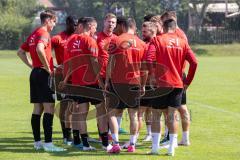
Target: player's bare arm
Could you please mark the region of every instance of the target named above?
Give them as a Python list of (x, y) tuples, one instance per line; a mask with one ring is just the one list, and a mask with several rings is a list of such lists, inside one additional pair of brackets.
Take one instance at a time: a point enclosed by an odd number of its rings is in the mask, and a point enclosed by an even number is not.
[(109, 55), (109, 60), (107, 65), (106, 76), (105, 88), (106, 90), (109, 86), (109, 81), (111, 77), (112, 69), (113, 68), (115, 63), (114, 59), (114, 55)]
[(98, 62), (98, 59), (95, 57), (91, 57), (90, 59), (91, 63), (94, 73), (97, 77), (99, 82), (99, 86), (103, 89), (104, 89), (104, 85), (103, 81), (99, 75), (100, 70), (100, 66)]
[(45, 47), (43, 43), (38, 43), (38, 44), (36, 48), (37, 53), (40, 60), (43, 65), (44, 69), (48, 72), (51, 73), (51, 70), (47, 60), (45, 50), (44, 49)]
[(20, 57), (20, 58), (28, 67), (32, 69), (32, 63), (28, 58), (25, 51), (24, 50), (20, 48), (17, 53), (18, 57)]

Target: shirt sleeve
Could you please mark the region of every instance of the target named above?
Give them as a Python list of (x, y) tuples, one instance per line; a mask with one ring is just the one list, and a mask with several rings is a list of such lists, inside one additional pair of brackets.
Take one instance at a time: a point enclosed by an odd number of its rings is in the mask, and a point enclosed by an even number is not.
[(29, 52), (29, 46), (27, 42), (25, 42), (19, 47), (26, 52)]
[(93, 39), (91, 39), (88, 44), (87, 46), (88, 48), (87, 49), (90, 54), (94, 57), (98, 57), (98, 47), (96, 41)]
[(150, 43), (148, 49), (147, 48), (145, 55), (146, 53), (146, 61), (151, 62), (157, 61), (156, 60), (156, 48), (154, 44), (152, 43)]
[(54, 48), (60, 44), (60, 40), (58, 35), (54, 36), (51, 38), (51, 43), (53, 48)]
[(188, 42), (188, 39), (185, 33), (181, 28), (177, 28), (177, 32), (178, 36), (179, 36)]
[(47, 33), (42, 33), (37, 37), (36, 44), (41, 43), (43, 43), (45, 47), (47, 47), (49, 43), (50, 39), (50, 37), (49, 33), (45, 32)]

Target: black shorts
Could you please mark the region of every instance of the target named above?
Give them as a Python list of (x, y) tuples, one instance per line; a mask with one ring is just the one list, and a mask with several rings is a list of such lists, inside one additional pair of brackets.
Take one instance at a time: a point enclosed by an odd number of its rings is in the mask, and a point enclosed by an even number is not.
[(169, 106), (172, 107), (177, 108), (181, 106), (181, 105), (183, 90), (182, 88), (174, 88), (169, 90), (169, 93), (166, 94), (155, 98), (153, 98), (151, 103), (153, 108), (156, 109), (165, 109), (169, 107)]
[(60, 93), (56, 93), (56, 96), (58, 101), (62, 101), (70, 98), (69, 97), (67, 94)]
[[(89, 101), (92, 105), (96, 105), (101, 103), (103, 101), (98, 100), (93, 97), (86, 97), (80, 96), (71, 95), (67, 96), (68, 99), (72, 99), (73, 101), (79, 103), (77, 104), (85, 103), (89, 103)], [(85, 86), (87, 87), (96, 89), (100, 90), (100, 87), (97, 85), (88, 85), (90, 86)]]
[[(140, 105), (140, 87), (139, 85), (129, 84), (112, 84), (110, 81), (110, 86), (109, 91), (115, 95), (115, 97), (110, 97), (109, 100), (109, 107), (112, 108), (117, 109), (134, 108), (138, 108)], [(116, 100), (112, 98), (117, 98), (119, 103), (115, 105)]]
[(50, 87), (50, 78), (49, 73), (45, 70), (41, 68), (34, 68), (31, 73), (30, 76), (30, 102), (33, 103), (54, 103), (55, 101), (55, 93)]
[[(140, 106), (147, 107), (151, 107), (152, 106), (151, 103), (152, 98), (148, 97), (147, 98), (145, 94), (142, 98), (141, 96), (140, 102)], [(146, 92), (152, 89), (151, 88), (150, 86), (146, 86), (145, 88), (145, 92)]]

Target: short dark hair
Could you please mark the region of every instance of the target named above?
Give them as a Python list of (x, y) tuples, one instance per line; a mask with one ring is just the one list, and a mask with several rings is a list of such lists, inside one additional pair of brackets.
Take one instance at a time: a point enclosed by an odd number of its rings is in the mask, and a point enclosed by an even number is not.
[(136, 28), (136, 20), (135, 22), (134, 18), (129, 18), (127, 19), (129, 26), (129, 28)]
[(56, 19), (56, 15), (54, 11), (52, 10), (46, 10), (40, 13), (40, 17), (41, 23), (44, 23), (46, 19), (50, 18), (51, 19)]
[(66, 23), (67, 25), (74, 24), (76, 26), (78, 24), (78, 20), (76, 16), (74, 15), (69, 15), (66, 19)]
[(176, 27), (177, 25), (175, 20), (171, 19), (167, 20), (166, 20), (163, 25), (164, 29), (168, 30), (171, 29), (176, 29)]
[(176, 20), (177, 18), (176, 11), (165, 11), (161, 16), (162, 21), (164, 18)]
[(97, 23), (96, 19), (93, 17), (84, 17), (83, 20), (83, 24), (82, 22), (83, 26), (84, 29), (88, 29), (89, 24), (94, 22)]
[(155, 32), (157, 32), (157, 27), (156, 23), (150, 22), (151, 21), (147, 21), (143, 23), (142, 26), (142, 27), (147, 28), (149, 28), (147, 29), (154, 33)]
[(123, 17), (118, 17), (117, 20), (117, 25), (121, 25), (125, 27), (127, 29), (131, 28), (130, 27), (130, 26), (129, 22), (127, 18), (122, 16)]
[(155, 14), (149, 14), (145, 16), (144, 17), (144, 22), (149, 21), (150, 21), (151, 18), (157, 15)]
[(78, 19), (77, 25), (82, 24), (84, 23), (85, 19), (85, 17), (82, 17)]

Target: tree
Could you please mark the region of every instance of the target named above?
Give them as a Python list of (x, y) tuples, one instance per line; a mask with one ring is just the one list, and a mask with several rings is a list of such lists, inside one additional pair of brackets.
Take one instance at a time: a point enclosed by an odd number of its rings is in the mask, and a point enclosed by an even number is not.
[[(190, 0), (191, 4), (192, 2), (193, 9), (192, 7), (191, 11), (195, 20), (194, 23), (195, 29), (200, 32), (202, 24), (203, 24), (203, 21), (206, 15), (206, 10), (208, 6), (211, 2), (210, 0)], [(198, 5), (201, 5), (200, 10), (201, 11), (198, 11), (199, 7), (198, 9)]]
[(23, 33), (29, 33), (32, 20), (34, 16), (34, 13), (37, 11), (38, 7), (35, 0), (20, 0), (22, 1), (14, 0), (1, 0), (0, 3), (0, 13), (1, 11), (0, 20), (0, 49), (14, 49), (18, 48), (22, 37), (23, 37)]

